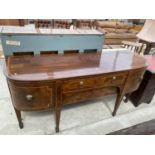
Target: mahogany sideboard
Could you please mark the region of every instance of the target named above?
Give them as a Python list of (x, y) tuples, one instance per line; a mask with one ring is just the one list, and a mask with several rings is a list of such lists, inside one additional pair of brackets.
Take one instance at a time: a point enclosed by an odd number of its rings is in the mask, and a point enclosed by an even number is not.
[(21, 111), (25, 111), (46, 110), (54, 109), (55, 113), (56, 127), (56, 132), (59, 132), (60, 113), (63, 107), (68, 104), (74, 104), (85, 100), (89, 100), (106, 95), (117, 94), (117, 97), (112, 115), (115, 116), (124, 95), (132, 92), (136, 90), (140, 84), (144, 73), (147, 66), (147, 62), (142, 56), (136, 55), (124, 49), (125, 50), (114, 50), (110, 51), (106, 50), (102, 52), (92, 53), (88, 53), (53, 55), (48, 55), (40, 56), (42, 55), (26, 56), (9, 56), (6, 60), (4, 67), (4, 72), (7, 79), (8, 85), (10, 92), (12, 100), (13, 105), (17, 116), (20, 128), (23, 128), (23, 125), (21, 117)]

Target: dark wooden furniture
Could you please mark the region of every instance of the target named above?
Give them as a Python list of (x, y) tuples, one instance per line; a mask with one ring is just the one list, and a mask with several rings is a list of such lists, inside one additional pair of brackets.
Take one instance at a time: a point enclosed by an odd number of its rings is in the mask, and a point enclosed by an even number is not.
[(54, 19), (53, 22), (53, 28), (58, 29), (69, 29), (71, 25), (72, 21), (73, 20), (59, 19)]
[(74, 28), (83, 29), (92, 29), (94, 25), (94, 21), (90, 19), (82, 19), (84, 20), (80, 19), (76, 19), (75, 21), (74, 19)]
[(8, 84), (11, 95), (12, 101), (19, 123), (20, 128), (24, 127), (23, 126), (21, 115), (21, 111), (48, 110), (55, 109), (56, 127), (56, 132), (60, 131), (59, 130), (60, 114), (63, 107), (68, 104), (74, 104), (81, 101), (89, 100), (106, 95), (117, 94), (117, 97), (113, 113), (112, 113), (114, 117), (121, 102), (124, 95), (128, 93), (135, 91), (138, 87), (142, 79), (144, 73), (147, 66), (146, 61), (142, 56), (134, 55), (126, 50), (114, 51), (114, 50), (109, 52), (107, 49), (107, 51), (95, 53), (90, 53), (55, 55), (45, 55), (13, 56), (9, 56), (6, 61), (6, 65), (4, 67), (4, 72), (7, 79)]
[(53, 28), (53, 21), (50, 19), (37, 19), (35, 20), (34, 21), (35, 27), (38, 28)]
[(153, 120), (145, 122), (132, 126), (131, 127), (116, 131), (108, 134), (109, 135), (155, 135), (155, 120)]
[(129, 98), (135, 106), (137, 106), (141, 104), (142, 103), (149, 103), (151, 102), (153, 97), (155, 93), (155, 56), (147, 55), (145, 57), (149, 65), (144, 75), (144, 77), (139, 87), (136, 91), (129, 95)]

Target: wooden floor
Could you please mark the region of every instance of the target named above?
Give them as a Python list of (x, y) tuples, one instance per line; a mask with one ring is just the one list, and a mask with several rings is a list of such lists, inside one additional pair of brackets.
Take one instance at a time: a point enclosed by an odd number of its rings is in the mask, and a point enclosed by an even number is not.
[(153, 120), (139, 124), (136, 125), (131, 127), (120, 130), (109, 134), (107, 135), (155, 135), (155, 119)]

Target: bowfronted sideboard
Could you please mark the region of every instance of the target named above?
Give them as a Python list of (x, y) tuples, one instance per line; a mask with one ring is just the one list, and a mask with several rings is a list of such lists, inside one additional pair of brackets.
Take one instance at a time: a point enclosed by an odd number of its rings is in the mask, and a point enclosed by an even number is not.
[(13, 105), (18, 119), (20, 128), (23, 128), (23, 123), (21, 117), (21, 111), (49, 110), (54, 109), (55, 113), (56, 127), (56, 132), (60, 131), (59, 130), (60, 117), (61, 111), (65, 105), (70, 104), (74, 104), (86, 100), (90, 100), (99, 97), (107, 95), (117, 94), (117, 98), (115, 104), (114, 110), (112, 114), (115, 116), (124, 95), (132, 92), (136, 90), (140, 84), (144, 74), (147, 64), (146, 60), (141, 56), (136, 55), (126, 50), (114, 50), (110, 51), (106, 50), (102, 52), (92, 53), (87, 53), (52, 55), (46, 55), (10, 56), (6, 59), (6, 63), (4, 66), (4, 72), (7, 79), (8, 84), (12, 100)]

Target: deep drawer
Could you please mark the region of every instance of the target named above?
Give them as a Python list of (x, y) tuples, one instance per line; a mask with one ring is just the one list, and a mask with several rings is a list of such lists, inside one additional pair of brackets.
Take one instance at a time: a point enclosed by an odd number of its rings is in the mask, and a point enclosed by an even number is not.
[(26, 111), (36, 110), (40, 110), (49, 108), (53, 106), (52, 99), (52, 89), (45, 85), (34, 87), (36, 86), (29, 86), (27, 87), (26, 85), (20, 86), (12, 84), (9, 83), (9, 87), (11, 92), (11, 96), (13, 101), (13, 103), (16, 108), (16, 109)]
[(91, 99), (95, 99), (95, 98), (104, 96), (109, 95), (116, 94), (117, 92), (117, 88), (113, 87), (109, 87), (107, 88), (101, 88), (92, 90), (77, 92), (64, 93), (63, 96), (63, 102), (64, 106), (66, 104), (73, 104), (78, 102), (87, 100)]

